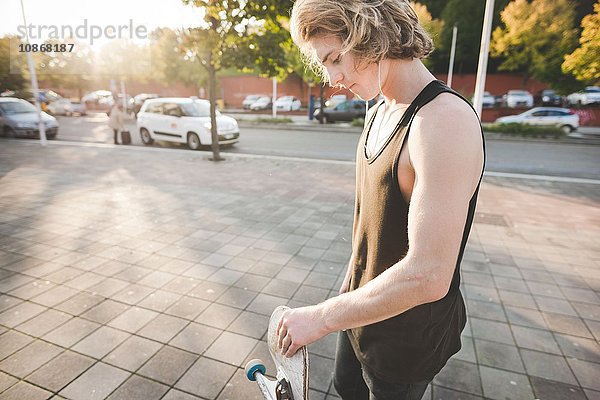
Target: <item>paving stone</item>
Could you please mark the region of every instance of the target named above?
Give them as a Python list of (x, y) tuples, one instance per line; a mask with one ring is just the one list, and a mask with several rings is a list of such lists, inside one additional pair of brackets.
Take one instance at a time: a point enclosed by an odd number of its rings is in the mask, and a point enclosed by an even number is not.
[(516, 325), (539, 329), (547, 329), (545, 321), (542, 313), (538, 310), (516, 307), (510, 306), (506, 306), (505, 310), (508, 320), (511, 325)]
[(490, 302), (471, 300), (466, 300), (467, 311), (469, 316), (474, 317), (489, 319), (506, 323), (507, 319), (502, 305)]
[(193, 297), (213, 302), (217, 300), (229, 287), (229, 286), (214, 282), (204, 281), (196, 287), (190, 291), (187, 295)]
[(56, 286), (55, 284), (47, 280), (34, 280), (8, 292), (9, 295), (25, 300), (28, 300), (38, 295), (47, 291)]
[(0, 335), (0, 360), (5, 358), (10, 355), (16, 352), (26, 346), (34, 340), (32, 337), (26, 335), (16, 331), (11, 330)]
[(242, 309), (246, 308), (252, 301), (256, 297), (258, 293), (254, 291), (241, 289), (241, 288), (232, 287), (227, 290), (217, 301), (218, 303), (237, 308)]
[[(188, 370), (175, 387), (182, 390), (207, 399), (215, 399), (235, 372), (236, 368), (230, 365), (215, 361), (202, 357)], [(210, 375), (205, 372), (210, 370)]]
[(336, 277), (332, 275), (313, 271), (308, 276), (303, 283), (303, 285), (307, 285), (327, 289), (333, 289), (336, 282)]
[(202, 300), (187, 296), (183, 296), (164, 312), (172, 315), (189, 320), (193, 320), (212, 303), (207, 302), (209, 301)]
[(176, 389), (171, 389), (163, 398), (162, 400), (196, 400), (199, 398), (196, 396), (194, 396), (183, 392)]
[(486, 398), (503, 400), (508, 398), (511, 399), (534, 399), (533, 392), (526, 375), (518, 374), (484, 366), (481, 366), (480, 369), (483, 391)]
[(268, 327), (269, 317), (251, 312), (243, 310), (227, 329), (228, 331), (251, 337), (258, 339), (262, 338), (267, 331)]
[(523, 307), (537, 310), (537, 305), (533, 297), (530, 294), (498, 289), (500, 299), (504, 306), (510, 306)]
[(15, 328), (20, 331), (36, 337), (40, 337), (71, 319), (72, 317), (66, 313), (50, 309), (23, 323)]
[(67, 398), (75, 400), (99, 400), (105, 398), (127, 379), (130, 374), (122, 370), (103, 363), (97, 363), (63, 389), (59, 394)]
[(433, 398), (435, 400), (483, 400), (483, 397), (466, 393), (461, 391), (458, 391), (434, 385), (433, 384), (432, 392), (432, 396), (429, 397), (423, 396), (423, 399), (429, 399)]
[(48, 309), (44, 307), (30, 302), (23, 302), (1, 313), (0, 314), (0, 324), (10, 328), (13, 328), (22, 323), (34, 317)]
[(129, 337), (128, 333), (107, 326), (103, 326), (76, 344), (72, 349), (80, 353), (99, 359), (101, 359)]
[(258, 292), (262, 290), (270, 281), (271, 279), (267, 277), (260, 276), (253, 274), (244, 274), (233, 286), (247, 290), (250, 290)]
[(590, 332), (581, 318), (562, 315), (561, 314), (543, 313), (544, 318), (546, 321), (548, 328), (555, 332), (576, 336), (586, 337), (591, 339), (594, 337)]
[(258, 341), (255, 339), (245, 336), (229, 332), (223, 332), (221, 336), (215, 340), (205, 353), (204, 356), (223, 362), (236, 365), (242, 368), (242, 363), (247, 356), (256, 345)]
[(105, 324), (112, 320), (119, 315), (120, 315), (130, 308), (130, 306), (125, 304), (114, 301), (110, 299), (105, 299), (104, 301), (90, 309), (81, 315), (81, 317), (97, 322), (101, 324)]
[(79, 376), (83, 372), (93, 365), (95, 361), (88, 357), (70, 351), (66, 351), (27, 377), (28, 381), (54, 392), (58, 392), (69, 383)]
[(23, 300), (10, 296), (2, 294), (1, 296), (0, 294), (0, 312), (4, 311), (17, 305), (23, 303)]
[(319, 355), (309, 353), (309, 361), (310, 365), (309, 374), (309, 383), (311, 388), (319, 391), (326, 392), (330, 386), (333, 375), (334, 365), (333, 359), (319, 356)]
[(247, 308), (248, 311), (252, 311), (261, 314), (270, 316), (275, 308), (280, 305), (285, 305), (288, 300), (284, 298), (280, 297), (273, 296), (260, 293)]
[(194, 320), (199, 323), (221, 329), (227, 328), (235, 319), (240, 314), (241, 310), (236, 308), (226, 306), (219, 304), (213, 303)]
[(193, 353), (202, 354), (214, 341), (222, 331), (218, 329), (192, 322), (181, 331), (176, 337), (171, 340), (170, 345), (189, 351)]
[(58, 310), (63, 311), (72, 315), (77, 316), (90, 309), (94, 306), (103, 301), (104, 297), (88, 293), (82, 292), (59, 304), (54, 307)]
[(161, 350), (152, 357), (138, 372), (139, 374), (168, 385), (172, 385), (179, 380), (179, 379), (197, 359), (197, 356), (182, 350), (177, 349), (169, 346), (164, 346)]
[(522, 348), (526, 348), (553, 354), (561, 355), (561, 352), (551, 332), (545, 330), (526, 328), (528, 327), (512, 326), (511, 329), (518, 346)]
[[(567, 358), (566, 360), (573, 371), (579, 382), (584, 388), (594, 389), (592, 390), (600, 391), (600, 383), (598, 379), (599, 364), (588, 362), (589, 361), (578, 360), (571, 358)], [(575, 382), (566, 382), (572, 384)]]
[(475, 339), (475, 343), (477, 354), (477, 359), (479, 364), (502, 369), (519, 373), (526, 373), (518, 351), (516, 347), (509, 345), (481, 340)]
[(160, 312), (162, 312), (168, 308), (172, 305), (183, 296), (178, 294), (166, 291), (158, 290), (149, 295), (144, 299), (137, 304), (141, 307), (148, 308)]
[(132, 372), (135, 371), (151, 357), (163, 346), (159, 343), (138, 336), (132, 335), (104, 358), (104, 362), (114, 365)]
[(0, 362), (0, 370), (20, 378), (23, 378), (53, 358), (60, 353), (62, 349), (52, 344), (44, 342), (40, 340), (36, 340), (7, 358)]
[(155, 382), (139, 376), (133, 375), (113, 393), (107, 398), (110, 400), (158, 400), (168, 391), (168, 386)]
[(329, 290), (319, 288), (302, 285), (294, 295), (293, 299), (304, 302), (310, 304), (317, 304), (327, 299), (328, 294)]
[(280, 279), (272, 279), (264, 288), (260, 293), (290, 299), (294, 294), (301, 286), (299, 283)]
[(30, 400), (43, 400), (49, 398), (52, 394), (52, 393), (23, 381), (21, 381), (6, 391), (7, 392), (2, 393), (2, 400), (21, 400), (25, 399)]
[(540, 310), (546, 312), (550, 312), (572, 316), (577, 316), (577, 313), (573, 307), (568, 301), (549, 297), (541, 296), (534, 296), (537, 305)]
[(551, 381), (536, 377), (530, 377), (530, 381), (536, 396), (536, 398), (547, 400), (562, 400), (566, 399), (573, 400), (586, 400), (586, 396), (583, 390), (577, 386)]
[(476, 318), (471, 318), (470, 321), (472, 331), (474, 337), (486, 340), (513, 345), (514, 343), (510, 329), (508, 325), (509, 324)]
[(450, 359), (446, 365), (434, 379), (433, 384), (466, 392), (471, 394), (482, 395), (481, 382), (478, 368), (476, 364), (474, 364), (458, 360)]
[(298, 283), (302, 283), (308, 275), (310, 271), (302, 269), (290, 267), (284, 267), (276, 276), (277, 279), (285, 280)]
[(31, 299), (32, 302), (40, 304), (48, 307), (52, 307), (58, 304), (79, 293), (78, 290), (61, 285), (59, 285)]
[(143, 286), (136, 284), (131, 284), (115, 295), (111, 296), (113, 300), (129, 304), (134, 305), (138, 303), (148, 295), (153, 292), (153, 289)]
[(160, 314), (155, 319), (151, 321), (138, 332), (139, 335), (155, 340), (162, 343), (167, 343), (190, 322), (189, 321), (169, 315)]
[(570, 336), (558, 334), (554, 334), (554, 336), (565, 356), (587, 361), (598, 363), (600, 363), (600, 347), (597, 342), (597, 341), (574, 336)]
[(128, 309), (120, 315), (111, 321), (108, 325), (115, 328), (129, 332), (135, 333), (158, 315), (157, 312), (135, 306)]
[(530, 350), (521, 350), (521, 356), (528, 374), (542, 378), (569, 384), (576, 384), (576, 381), (564, 358), (560, 356), (538, 352)]
[(1, 372), (0, 373), (0, 393), (4, 392), (7, 389), (12, 386), (19, 381), (18, 379), (11, 376), (5, 373)]
[[(217, 398), (217, 400), (231, 400), (235, 399), (254, 400), (261, 400), (265, 399), (256, 383), (248, 381), (243, 369), (238, 368), (223, 390)], [(309, 395), (310, 400), (315, 400), (317, 399), (312, 392)]]
[(573, 306), (581, 317), (588, 320), (600, 321), (600, 305), (594, 305), (585, 303), (581, 303), (573, 302), (572, 304)]
[(129, 285), (129, 282), (114, 278), (107, 278), (94, 285), (88, 288), (88, 291), (95, 295), (98, 295), (103, 297), (108, 298), (115, 294), (119, 292)]

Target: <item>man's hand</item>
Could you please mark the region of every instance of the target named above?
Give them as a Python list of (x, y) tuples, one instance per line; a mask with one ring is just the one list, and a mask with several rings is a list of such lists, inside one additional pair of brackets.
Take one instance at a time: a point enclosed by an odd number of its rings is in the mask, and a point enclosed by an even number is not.
[(325, 324), (325, 319), (320, 307), (317, 305), (287, 310), (284, 312), (278, 324), (277, 330), (278, 346), (284, 356), (289, 357), (293, 356), (301, 347), (309, 344), (319, 339), (329, 333)]

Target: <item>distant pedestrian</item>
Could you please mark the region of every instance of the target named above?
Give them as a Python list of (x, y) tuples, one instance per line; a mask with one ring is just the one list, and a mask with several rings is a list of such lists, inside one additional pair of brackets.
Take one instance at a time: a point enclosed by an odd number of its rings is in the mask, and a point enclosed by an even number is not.
[(114, 104), (111, 109), (109, 115), (109, 128), (113, 129), (114, 135), (114, 144), (120, 144), (118, 140), (118, 135), (124, 128), (124, 121), (125, 115), (122, 105)]

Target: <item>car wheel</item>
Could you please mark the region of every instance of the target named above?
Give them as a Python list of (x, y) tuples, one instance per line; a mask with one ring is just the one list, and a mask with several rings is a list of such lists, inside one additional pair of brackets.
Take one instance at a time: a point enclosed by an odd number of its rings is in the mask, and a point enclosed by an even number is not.
[(8, 137), (16, 137), (16, 133), (13, 128), (9, 127), (10, 126), (5, 126), (3, 130), (3, 136)]
[(153, 141), (154, 141), (150, 135), (148, 130), (144, 128), (143, 127), (140, 131), (140, 134), (142, 141), (145, 145), (149, 145), (153, 143)]
[(187, 141), (187, 145), (189, 149), (194, 150), (198, 150), (200, 147), (201, 143), (199, 138), (197, 134), (192, 132), (188, 133)]
[(569, 125), (563, 125), (562, 127), (561, 125), (561, 130), (566, 134), (567, 134), (571, 133), (574, 129)]
[(333, 121), (325, 115), (323, 115), (323, 123), (326, 124), (332, 123)]
[(48, 135), (47, 138), (48, 140), (52, 140), (56, 139), (57, 134), (56, 136), (56, 134), (51, 134), (53, 135)]

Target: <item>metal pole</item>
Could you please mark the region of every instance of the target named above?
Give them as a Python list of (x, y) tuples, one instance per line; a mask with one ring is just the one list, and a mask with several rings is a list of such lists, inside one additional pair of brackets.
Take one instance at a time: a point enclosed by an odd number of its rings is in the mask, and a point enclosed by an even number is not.
[[(32, 89), (38, 116), (38, 129), (40, 137), (40, 142), (43, 147), (47, 144), (46, 132), (45, 131), (45, 126), (42, 120), (41, 110), (41, 106), (39, 100), (39, 88), (35, 68), (34, 62), (31, 56), (31, 52), (26, 52), (27, 56), (28, 64), (31, 80)], [(29, 44), (29, 37), (28, 33), (24, 7), (23, 0), (21, 0), (22, 15), (26, 32), (26, 43)]]
[(272, 113), (272, 117), (275, 118), (277, 117), (277, 108), (275, 102), (276, 104), (277, 96), (277, 82), (276, 77), (274, 77), (272, 78), (273, 88)]
[(127, 100), (126, 95), (125, 84), (124, 80), (121, 80), (120, 85), (121, 88), (122, 100), (123, 111), (126, 115), (127, 113)]
[(452, 83), (453, 73), (453, 67), (454, 63), (455, 53), (457, 34), (457, 26), (453, 26), (453, 33), (451, 49), (450, 57), (448, 74), (447, 83), (448, 87), (451, 87)]
[(474, 102), (473, 106), (481, 118), (483, 93), (485, 86), (487, 67), (490, 40), (493, 16), (494, 0), (487, 0), (486, 5), (484, 18), (479, 58), (476, 84), (474, 96)]

